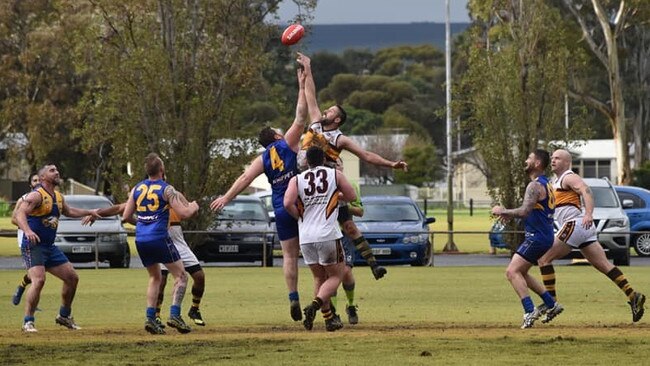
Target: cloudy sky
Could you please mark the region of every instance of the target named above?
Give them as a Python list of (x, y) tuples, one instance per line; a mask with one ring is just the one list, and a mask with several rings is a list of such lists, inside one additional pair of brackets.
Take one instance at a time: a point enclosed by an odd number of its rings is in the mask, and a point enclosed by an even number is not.
[[(396, 23), (429, 22), (445, 23), (446, 0), (319, 0), (314, 15), (313, 24), (341, 24), (370, 23)], [(470, 22), (466, 8), (467, 0), (450, 0), (450, 22)], [(298, 13), (298, 7), (290, 0), (284, 0), (279, 10), (280, 22), (285, 23)]]

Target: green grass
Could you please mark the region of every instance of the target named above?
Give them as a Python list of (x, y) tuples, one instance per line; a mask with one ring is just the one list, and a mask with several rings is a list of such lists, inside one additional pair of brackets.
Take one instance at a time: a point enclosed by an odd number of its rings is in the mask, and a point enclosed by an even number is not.
[[(301, 324), (290, 322), (285, 288), (281, 268), (206, 268), (207, 287), (201, 310), (208, 325), (184, 336), (172, 331), (163, 336), (151, 336), (142, 329), (145, 304), (146, 271), (142, 269), (79, 270), (80, 283), (72, 313), (83, 330), (74, 332), (56, 326), (53, 320), (59, 307), (61, 282), (48, 276), (36, 317), (39, 333), (26, 335), (20, 332), (22, 308), (10, 305), (10, 295), (23, 271), (0, 270), (0, 304), (5, 304), (0, 316), (0, 364), (29, 364), (46, 361), (48, 365), (87, 364), (192, 364), (201, 365), (221, 363), (254, 365), (265, 364), (316, 364), (351, 365), (383, 364), (517, 365), (538, 363), (541, 358), (548, 364), (617, 364), (636, 363), (650, 356), (648, 344), (650, 329), (646, 320), (633, 325), (625, 296), (605, 276), (586, 266), (557, 266), (559, 298), (567, 310), (550, 324), (536, 324), (533, 329), (519, 330), (522, 312), (520, 303), (503, 274), (504, 268), (492, 267), (391, 267), (386, 278), (375, 282), (366, 266), (355, 269), (360, 323), (333, 333), (325, 332), (321, 318), (317, 318), (313, 331), (306, 332)], [(624, 270), (632, 285), (647, 292), (645, 279), (650, 275), (649, 267), (629, 267)], [(305, 267), (300, 270), (300, 288), (303, 306), (307, 304), (312, 288), (311, 275)], [(183, 307), (185, 313), (191, 301), (189, 292)], [(343, 295), (338, 304), (342, 309)]]

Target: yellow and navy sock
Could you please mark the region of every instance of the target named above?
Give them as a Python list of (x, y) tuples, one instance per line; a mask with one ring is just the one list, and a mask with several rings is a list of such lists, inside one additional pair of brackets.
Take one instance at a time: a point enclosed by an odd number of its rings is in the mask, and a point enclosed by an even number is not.
[(540, 296), (544, 303), (549, 309), (554, 307), (556, 301), (550, 293), (548, 290), (541, 295)]
[(25, 274), (19, 286), (24, 288), (28, 285), (31, 284), (31, 280), (27, 274)]
[(633, 301), (635, 292), (631, 286), (628, 282), (625, 276), (618, 267), (615, 267), (607, 273), (607, 277), (611, 279), (624, 293), (630, 301)]
[(541, 273), (544, 286), (553, 298), (557, 301), (557, 296), (555, 284), (556, 284), (556, 280), (554, 268), (552, 265), (547, 265), (539, 268)]
[(289, 293), (288, 298), (289, 296), (289, 301), (299, 301), (299, 293), (297, 291), (293, 291)]
[(156, 316), (156, 309), (153, 307), (147, 307), (146, 310), (146, 318), (150, 319), (154, 319)]
[(377, 265), (376, 259), (371, 249), (367, 240), (363, 236), (359, 236), (361, 237), (352, 240), (353, 244), (357, 250), (370, 266), (373, 267)]

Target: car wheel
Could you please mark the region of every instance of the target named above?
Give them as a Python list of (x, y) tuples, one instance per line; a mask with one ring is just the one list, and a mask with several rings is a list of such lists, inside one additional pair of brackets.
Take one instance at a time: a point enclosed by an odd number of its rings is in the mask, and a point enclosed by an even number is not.
[(131, 261), (130, 251), (128, 247), (124, 251), (123, 255), (120, 255), (110, 259), (109, 262), (110, 268), (129, 268), (130, 266), (130, 259)]
[(412, 266), (429, 266), (431, 263), (433, 257), (431, 251), (431, 245), (427, 244), (423, 257), (417, 259), (417, 261), (412, 263)]
[(643, 234), (634, 236), (632, 240), (634, 249), (637, 254), (644, 257), (650, 256), (650, 233)]

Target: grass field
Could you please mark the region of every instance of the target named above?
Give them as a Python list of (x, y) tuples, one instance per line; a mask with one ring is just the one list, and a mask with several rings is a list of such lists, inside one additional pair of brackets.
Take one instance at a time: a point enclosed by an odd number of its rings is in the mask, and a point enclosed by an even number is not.
[[(392, 267), (387, 278), (375, 282), (367, 268), (355, 268), (360, 324), (332, 333), (326, 332), (319, 316), (311, 333), (289, 319), (285, 287), (280, 268), (206, 268), (207, 288), (201, 309), (208, 325), (184, 336), (170, 330), (166, 336), (151, 336), (142, 329), (145, 303), (144, 298), (147, 276), (143, 269), (117, 269), (79, 270), (80, 283), (72, 313), (82, 330), (70, 331), (53, 324), (59, 305), (60, 281), (49, 276), (42, 297), (36, 323), (39, 330), (37, 334), (21, 334), (22, 308), (11, 305), (10, 296), (23, 271), (0, 270), (0, 340), (1, 364), (35, 364), (62, 365), (75, 364), (150, 365), (167, 364), (190, 365), (226, 364), (248, 365), (305, 364), (357, 365), (489, 365), (576, 364), (607, 365), (645, 362), (650, 355), (650, 326), (645, 318), (633, 325), (625, 297), (606, 277), (589, 267), (557, 267), (559, 298), (567, 310), (550, 324), (537, 323), (533, 329), (519, 330), (523, 310), (499, 267)], [(630, 267), (624, 269), (633, 286), (648, 292), (649, 267)], [(312, 287), (309, 271), (301, 267), (300, 284), (303, 305), (307, 304)], [(185, 313), (190, 303), (189, 293), (183, 307)]]

